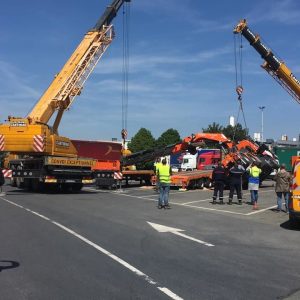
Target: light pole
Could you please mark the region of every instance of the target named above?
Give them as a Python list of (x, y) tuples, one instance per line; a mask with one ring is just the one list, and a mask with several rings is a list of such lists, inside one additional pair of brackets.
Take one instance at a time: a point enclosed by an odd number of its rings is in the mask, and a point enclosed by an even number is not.
[(263, 142), (264, 141), (263, 136), (263, 111), (265, 108), (265, 106), (260, 106), (258, 107), (261, 111), (261, 142)]

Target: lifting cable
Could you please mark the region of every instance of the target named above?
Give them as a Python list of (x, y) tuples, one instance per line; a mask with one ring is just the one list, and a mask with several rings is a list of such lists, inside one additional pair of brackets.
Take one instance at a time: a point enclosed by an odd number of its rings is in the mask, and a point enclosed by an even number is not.
[[(236, 43), (237, 35), (234, 35), (234, 48), (235, 68), (235, 75), (236, 91), (238, 95), (239, 107), (236, 120), (236, 124), (238, 123), (240, 114), (241, 112), (242, 114), (245, 128), (248, 135), (248, 129), (243, 108), (242, 98), (243, 88), (243, 63), (242, 65), (243, 59), (242, 52), (243, 48), (242, 39), (242, 35), (240, 35), (240, 40), (238, 48), (238, 55), (237, 52), (237, 47)], [(236, 134), (237, 128), (237, 126), (235, 126), (233, 137), (233, 141), (234, 139)]]
[(123, 54), (122, 77), (122, 129), (121, 134), (123, 141), (123, 146), (125, 146), (125, 141), (128, 135), (127, 128), (128, 105), (128, 90), (129, 68), (129, 29), (130, 11), (130, 7), (129, 2), (124, 2), (123, 7)]

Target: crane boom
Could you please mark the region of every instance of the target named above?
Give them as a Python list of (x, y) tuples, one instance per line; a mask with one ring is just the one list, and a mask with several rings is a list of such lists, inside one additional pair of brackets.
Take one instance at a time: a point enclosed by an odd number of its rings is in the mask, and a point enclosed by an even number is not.
[(194, 155), (197, 152), (196, 147), (208, 143), (218, 143), (223, 152), (222, 163), (226, 168), (230, 168), (236, 161), (240, 161), (246, 169), (253, 161), (257, 161), (262, 169), (261, 180), (265, 179), (271, 173), (274, 168), (278, 168), (278, 164), (275, 158), (265, 152), (267, 146), (263, 145), (259, 146), (254, 142), (248, 139), (240, 141), (238, 144), (235, 144), (222, 133), (202, 133), (200, 132), (184, 138), (181, 142), (163, 147), (145, 150), (123, 157), (122, 162), (122, 166), (126, 166), (153, 160), (158, 157), (187, 151)]
[[(7, 122), (0, 125), (0, 151), (4, 151), (20, 155), (60, 155), (70, 157), (77, 157), (77, 151), (69, 139), (58, 135), (58, 128), (64, 112), (70, 107), (76, 96), (80, 95), (85, 82), (108, 47), (111, 43), (114, 37), (113, 25), (111, 23), (121, 6), (126, 2), (130, 2), (132, 0), (113, 0), (110, 6), (109, 5), (94, 27), (87, 32), (80, 43), (71, 56), (38, 101), (26, 118), (22, 118), (9, 116)], [(48, 123), (53, 116), (55, 117), (52, 127)], [(57, 111), (56, 117), (54, 115)]]
[(130, 0), (114, 0), (111, 5), (107, 7), (105, 11), (95, 26), (85, 34), (83, 39), (59, 73), (55, 77), (51, 84), (41, 97), (33, 109), (28, 115), (28, 119), (33, 123), (37, 122), (47, 124), (55, 111), (59, 111), (53, 125), (53, 131), (56, 133), (64, 111), (68, 109), (76, 96), (80, 94), (84, 84), (88, 77), (91, 73), (99, 60), (102, 56), (114, 38), (114, 32), (111, 22), (124, 2), (130, 2)]
[(266, 70), (300, 105), (300, 82), (292, 72), (286, 65), (285, 63), (275, 56), (271, 49), (270, 49), (265, 45), (262, 42), (259, 35), (253, 33), (249, 28), (245, 19), (242, 19), (232, 31), (236, 34), (240, 33), (242, 35), (248, 40), (250, 44), (261, 56), (265, 61), (262, 65), (262, 68)]

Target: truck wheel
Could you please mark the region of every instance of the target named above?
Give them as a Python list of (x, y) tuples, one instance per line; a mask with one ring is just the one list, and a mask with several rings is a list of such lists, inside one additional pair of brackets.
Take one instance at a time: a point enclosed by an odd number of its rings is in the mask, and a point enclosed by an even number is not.
[(211, 188), (212, 186), (212, 181), (208, 178), (205, 183), (205, 187), (207, 188)]
[(11, 178), (11, 182), (10, 183), (12, 187), (17, 187), (16, 180), (16, 178)]
[(84, 184), (78, 183), (76, 183), (71, 186), (71, 191), (76, 192), (78, 192), (82, 189), (83, 185)]
[(198, 185), (199, 188), (202, 189), (204, 188), (204, 183), (203, 179), (200, 179)]
[(22, 189), (20, 188), (24, 188), (24, 182), (21, 181), (21, 178), (16, 178), (16, 187)]
[(37, 192), (38, 192), (42, 191), (42, 185), (43, 185), (41, 181), (40, 183), (38, 179), (32, 179), (31, 182), (31, 187), (32, 191)]

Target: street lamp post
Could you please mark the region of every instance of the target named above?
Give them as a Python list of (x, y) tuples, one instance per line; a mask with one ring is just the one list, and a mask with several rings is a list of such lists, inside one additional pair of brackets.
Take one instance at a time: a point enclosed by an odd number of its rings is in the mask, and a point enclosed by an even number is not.
[(264, 126), (263, 121), (263, 111), (265, 108), (265, 106), (260, 106), (258, 107), (261, 111), (261, 142), (263, 142), (264, 141), (263, 136), (263, 130), (264, 132), (263, 128), (263, 124)]

